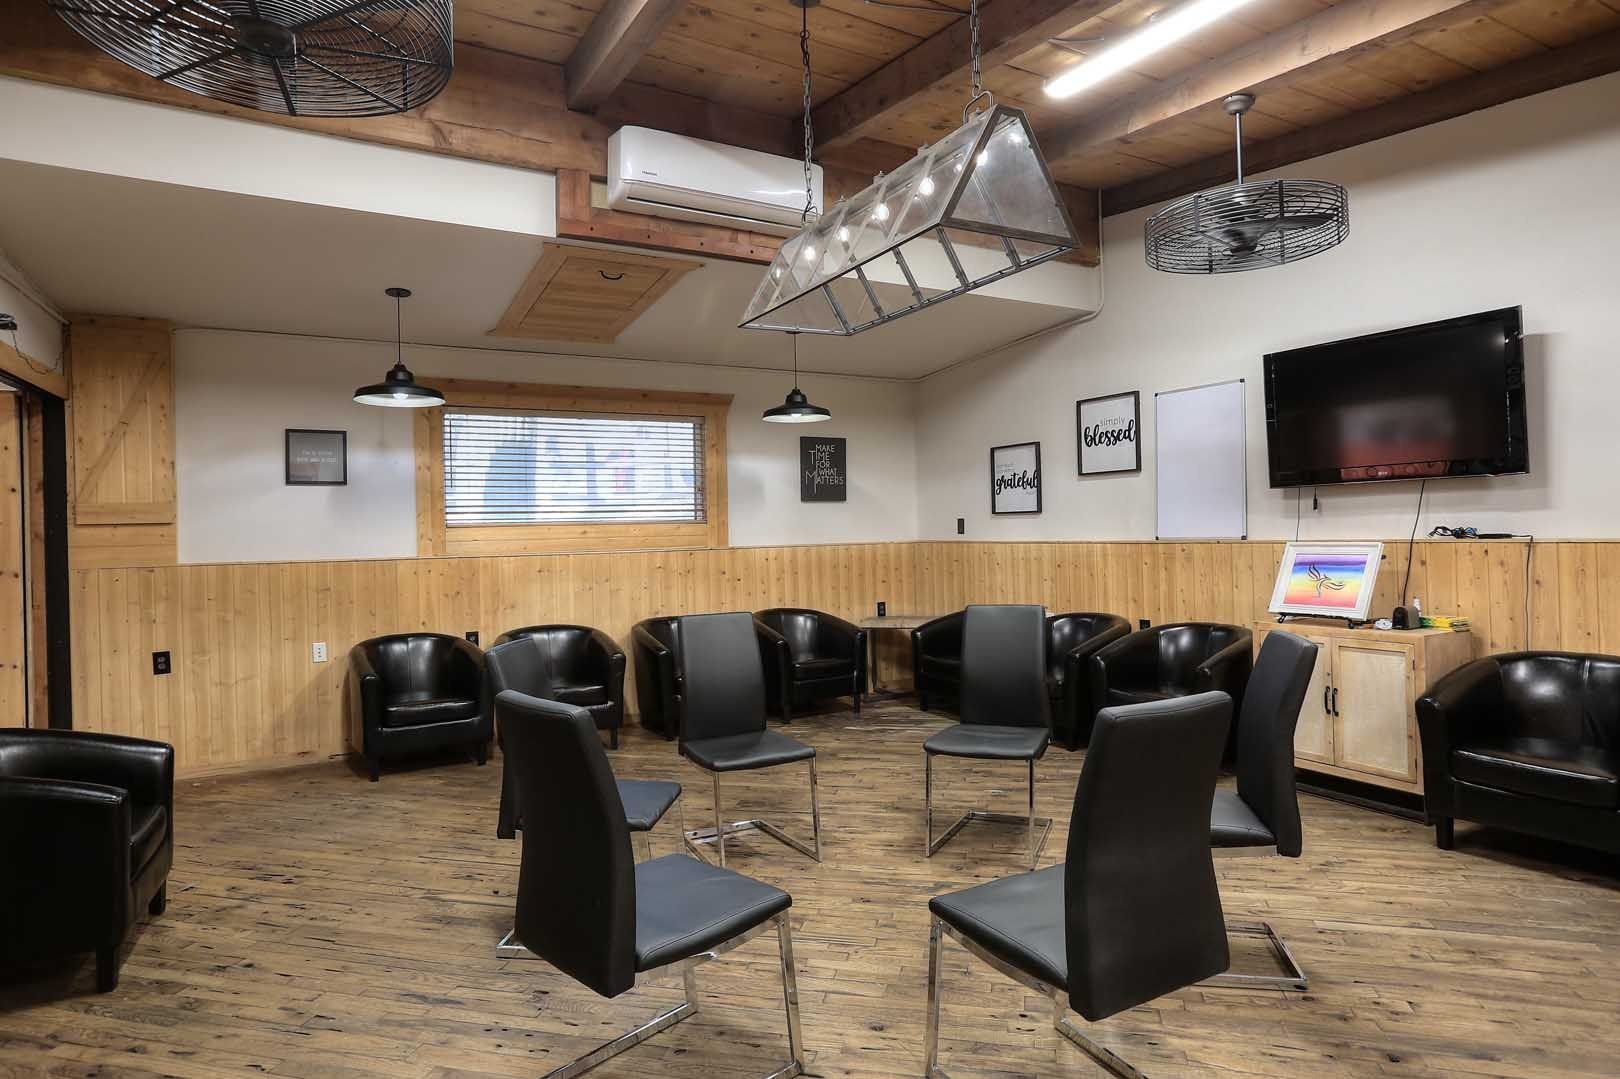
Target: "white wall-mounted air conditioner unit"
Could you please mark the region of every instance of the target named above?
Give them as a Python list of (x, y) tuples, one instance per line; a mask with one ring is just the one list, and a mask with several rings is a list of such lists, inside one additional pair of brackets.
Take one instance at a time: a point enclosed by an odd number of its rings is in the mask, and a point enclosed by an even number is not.
[[(799, 231), (805, 203), (803, 164), (801, 160), (630, 125), (610, 135), (608, 151), (608, 202), (612, 209), (786, 236)], [(821, 166), (812, 166), (813, 218), (822, 211), (823, 185)]]

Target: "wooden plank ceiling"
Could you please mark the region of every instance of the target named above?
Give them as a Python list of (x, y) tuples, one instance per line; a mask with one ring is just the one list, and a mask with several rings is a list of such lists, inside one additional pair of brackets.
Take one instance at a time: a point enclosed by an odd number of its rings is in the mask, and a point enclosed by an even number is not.
[[(1116, 192), (1110, 210), (1224, 179), (1221, 161), (1231, 157), (1232, 127), (1219, 102), (1226, 94), (1248, 88), (1261, 99), (1246, 123), (1246, 141), (1256, 146), (1278, 140), (1268, 162), (1281, 165), (1282, 146), (1338, 148), (1353, 132), (1362, 141), (1620, 66), (1620, 0), (1256, 0), (1197, 35), (1074, 99), (1053, 102), (1042, 93), (1043, 82), (1172, 7), (1178, 0), (985, 0), (985, 84), (1000, 100), (1028, 111), (1061, 183)], [(967, 95), (964, 0), (893, 0), (906, 8), (859, 0), (825, 0), (810, 11), (818, 154), (825, 165), (866, 173), (893, 166), (958, 125)], [(664, 0), (663, 23), (627, 70), (627, 81), (794, 121), (800, 110), (799, 10), (784, 0)], [(456, 35), (469, 43), (565, 65), (604, 8), (645, 8), (646, 0), (460, 0)], [(1438, 88), (1472, 79), (1467, 92), (1426, 100)], [(1337, 124), (1335, 137), (1311, 139), (1305, 133)], [(1559, 64), (1550, 54), (1572, 49), (1573, 64)], [(1362, 112), (1375, 114), (1378, 122), (1346, 123)]]

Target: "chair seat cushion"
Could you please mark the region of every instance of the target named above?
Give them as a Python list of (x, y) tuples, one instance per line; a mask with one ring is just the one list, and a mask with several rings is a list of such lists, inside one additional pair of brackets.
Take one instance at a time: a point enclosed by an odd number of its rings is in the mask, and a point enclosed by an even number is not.
[(167, 833), (168, 817), (165, 806), (131, 803), (131, 816), (130, 868), (133, 873), (138, 873), (160, 849)]
[(1452, 751), (1452, 775), (1459, 780), (1519, 794), (1589, 807), (1612, 810), (1620, 808), (1620, 753), (1591, 745), (1546, 738), (1511, 738), (1477, 741)]
[(617, 780), (617, 787), (624, 810), (625, 819), (630, 831), (650, 831), (680, 796), (681, 786), (673, 782), (645, 780)]
[(931, 736), (924, 743), (925, 753), (967, 758), (1005, 760), (1038, 760), (1049, 746), (1050, 732), (1044, 727), (1022, 726), (994, 726), (978, 724), (957, 724)]
[(795, 680), (810, 680), (850, 675), (854, 669), (854, 660), (846, 658), (831, 657), (829, 658), (812, 658), (796, 660), (792, 663), (792, 669)]
[(473, 699), (452, 697), (397, 697), (383, 703), (381, 726), (388, 728), (408, 727), (478, 718), (480, 711), (479, 701)]
[(937, 896), (929, 902), (930, 911), (970, 940), (1003, 961), (1060, 989), (1067, 989), (1064, 865), (1060, 864), (1035, 872), (1008, 876), (958, 892)]
[(1258, 817), (1250, 807), (1234, 790), (1215, 790), (1211, 813), (1211, 846), (1218, 848), (1255, 847), (1274, 846), (1277, 841), (1275, 835)]
[(648, 971), (701, 953), (759, 925), (791, 907), (791, 896), (775, 887), (678, 853), (636, 865), (636, 970)]
[(609, 703), (609, 694), (606, 686), (597, 684), (578, 684), (576, 685), (554, 685), (551, 689), (552, 698), (562, 703), (580, 706), (594, 706)]
[(1117, 687), (1110, 687), (1106, 693), (1106, 705), (1113, 706), (1158, 702), (1173, 699), (1181, 694), (1167, 688), (1155, 689), (1148, 689)]
[(765, 730), (756, 732), (682, 742), (681, 752), (697, 765), (710, 771), (722, 772), (757, 769), (806, 760), (815, 757), (815, 748), (775, 731)]

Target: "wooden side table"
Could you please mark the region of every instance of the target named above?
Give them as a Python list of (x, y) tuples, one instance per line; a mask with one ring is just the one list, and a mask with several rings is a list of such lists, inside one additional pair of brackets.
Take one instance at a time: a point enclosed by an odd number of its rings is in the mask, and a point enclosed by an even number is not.
[(859, 620), (856, 625), (867, 632), (869, 654), (868, 659), (868, 670), (871, 681), (870, 695), (875, 699), (896, 697), (898, 693), (879, 689), (877, 681), (877, 640), (880, 633), (887, 631), (907, 634), (911, 631), (933, 620), (938, 615), (921, 615), (899, 614), (898, 615), (870, 616)]

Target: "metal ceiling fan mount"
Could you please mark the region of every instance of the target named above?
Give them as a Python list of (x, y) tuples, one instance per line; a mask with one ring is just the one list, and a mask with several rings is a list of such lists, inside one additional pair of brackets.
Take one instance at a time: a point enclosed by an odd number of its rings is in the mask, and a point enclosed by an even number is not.
[(1223, 110), (1235, 120), (1236, 183), (1181, 198), (1149, 218), (1143, 231), (1147, 265), (1163, 272), (1198, 274), (1237, 272), (1296, 262), (1335, 247), (1347, 237), (1349, 221), (1348, 193), (1343, 186), (1328, 181), (1289, 179), (1249, 182), (1244, 177), (1242, 132), (1243, 118), (1253, 107), (1257, 98), (1252, 93), (1235, 93), (1223, 100)]

